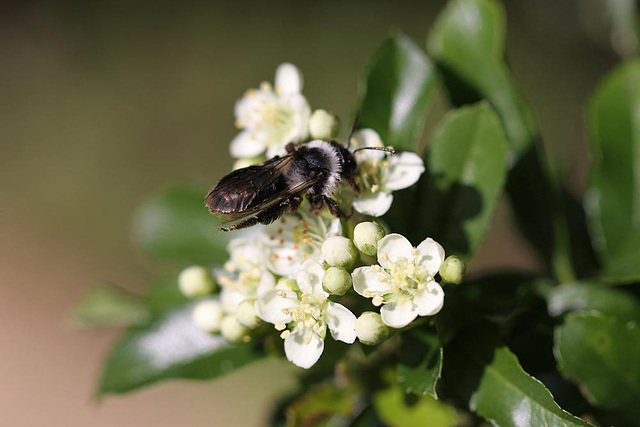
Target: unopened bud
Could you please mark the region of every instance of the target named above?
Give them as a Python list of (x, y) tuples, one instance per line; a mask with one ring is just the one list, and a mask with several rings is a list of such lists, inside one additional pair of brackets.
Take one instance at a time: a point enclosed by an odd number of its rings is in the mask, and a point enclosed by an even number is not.
[(389, 335), (389, 328), (383, 322), (379, 313), (373, 312), (365, 312), (356, 320), (355, 327), (356, 334), (360, 342), (369, 345), (376, 345), (386, 340)]
[(318, 109), (312, 113), (309, 123), (309, 130), (310, 134), (313, 139), (331, 140), (337, 135), (339, 127), (339, 121), (335, 115), (322, 109)]
[(458, 258), (454, 256), (450, 256), (446, 258), (440, 267), (439, 272), (441, 277), (444, 282), (455, 284), (459, 284), (463, 279), (466, 267), (464, 262)]
[(258, 324), (258, 318), (257, 318), (254, 306), (254, 301), (244, 300), (238, 306), (235, 314), (236, 318), (241, 325), (245, 327), (250, 329), (255, 328)]
[(325, 271), (322, 281), (322, 286), (324, 290), (330, 294), (337, 295), (343, 295), (352, 287), (352, 279), (351, 274), (342, 268), (336, 267), (331, 267)]
[(227, 342), (234, 343), (241, 342), (246, 335), (247, 337), (248, 329), (240, 324), (234, 315), (228, 315), (223, 318), (221, 323), (220, 330), (222, 336)]
[(189, 298), (197, 298), (211, 294), (216, 288), (216, 284), (210, 271), (202, 266), (191, 266), (181, 271), (179, 275), (178, 280), (179, 288), (184, 295)]
[(374, 222), (363, 222), (356, 225), (354, 229), (354, 242), (357, 248), (364, 254), (375, 258), (377, 254), (377, 242), (385, 236), (385, 230), (378, 224)]
[(322, 252), (324, 260), (329, 266), (341, 267), (347, 269), (351, 267), (355, 262), (357, 255), (357, 251), (352, 241), (346, 237), (338, 236), (333, 236), (325, 240), (322, 246)]
[(221, 304), (215, 300), (207, 300), (199, 303), (195, 306), (192, 312), (192, 320), (198, 328), (210, 333), (217, 333), (220, 331), (223, 312)]

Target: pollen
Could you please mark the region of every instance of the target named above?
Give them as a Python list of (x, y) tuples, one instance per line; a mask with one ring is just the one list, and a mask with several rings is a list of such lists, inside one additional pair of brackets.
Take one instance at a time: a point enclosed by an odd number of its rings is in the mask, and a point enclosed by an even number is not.
[(271, 239), (272, 241), (276, 239), (277, 238), (273, 235), (271, 235), (270, 237), (270, 241)]
[(372, 304), (377, 307), (379, 307), (384, 301), (383, 297), (379, 295), (375, 295), (372, 300)]
[(242, 337), (242, 341), (245, 343), (247, 343), (251, 341), (251, 337), (249, 335), (245, 335)]
[(292, 256), (287, 256), (287, 260), (290, 261), (292, 261), (293, 257), (292, 259)]
[(284, 331), (280, 334), (280, 337), (283, 339), (285, 339), (291, 335), (291, 331), (290, 330), (286, 330)]
[(369, 289), (365, 289), (363, 292), (363, 296), (365, 296), (367, 298), (371, 298), (372, 294), (370, 290)]
[(273, 259), (279, 259), (279, 255), (275, 254), (271, 257), (273, 257)]
[(246, 91), (246, 95), (250, 97), (255, 97), (257, 94), (257, 90), (252, 88)]
[(416, 248), (412, 248), (411, 253), (412, 255), (417, 256), (420, 254), (419, 250)]
[(281, 245), (284, 244), (285, 240), (284, 238), (281, 238), (279, 242), (280, 242)]
[(284, 229), (280, 228), (277, 230), (277, 234), (281, 235), (283, 234), (283, 230)]
[(283, 322), (279, 322), (275, 324), (275, 329), (279, 331), (283, 330), (287, 327), (286, 326)]
[(305, 259), (305, 261), (308, 257), (308, 254), (306, 253), (304, 254), (303, 255), (303, 259)]
[(288, 315), (292, 312), (291, 311), (289, 308), (284, 308), (281, 310), (283, 314)]
[(307, 345), (311, 343), (312, 338), (310, 335), (306, 337), (305, 340), (305, 345)]
[(299, 246), (297, 243), (293, 245), (293, 249), (296, 250), (300, 249), (299, 248)]
[(240, 129), (244, 128), (244, 125), (242, 121), (238, 120), (236, 120), (235, 123), (236, 128)]
[(283, 91), (281, 87), (277, 86), (275, 89), (275, 91), (278, 95), (282, 94)]

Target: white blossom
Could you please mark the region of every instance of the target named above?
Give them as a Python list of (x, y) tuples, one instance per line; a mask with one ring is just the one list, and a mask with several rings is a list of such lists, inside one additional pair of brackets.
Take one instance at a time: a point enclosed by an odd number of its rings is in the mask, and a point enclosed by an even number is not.
[(328, 300), (328, 295), (322, 288), (322, 281), (324, 270), (319, 262), (312, 260), (305, 261), (297, 275), (296, 279), (300, 292), (296, 292), (292, 290), (278, 289), (271, 290), (262, 295), (256, 302), (256, 314), (265, 321), (274, 324), (277, 330), (282, 331), (281, 336), (284, 340), (285, 353), (289, 361), (303, 368), (309, 368), (315, 364), (323, 352), (327, 328), (334, 339), (348, 343), (353, 343), (356, 337), (355, 328), (356, 316), (345, 307), (340, 304)]
[(267, 82), (262, 83), (259, 89), (250, 89), (245, 94), (235, 105), (236, 125), (242, 130), (232, 141), (230, 145), (231, 156), (235, 158), (252, 157), (266, 153), (267, 158), (285, 154), (285, 144), (292, 142), (298, 142), (307, 138), (311, 109), (305, 97), (301, 94), (303, 83), (302, 75), (299, 69), (290, 63), (283, 63), (277, 69), (275, 75), (275, 89)]
[(394, 328), (401, 328), (408, 325), (418, 316), (427, 316), (436, 314), (442, 308), (444, 301), (444, 293), (441, 287), (434, 279), (444, 259), (444, 249), (431, 238), (427, 238), (415, 248), (404, 236), (397, 234), (389, 234), (378, 241), (377, 256), (379, 265), (368, 266), (357, 268), (352, 274), (354, 288), (359, 294), (372, 299), (372, 303), (377, 306), (382, 305), (380, 311), (383, 322), (387, 325)]
[[(359, 169), (359, 174), (363, 192), (354, 199), (353, 204), (354, 209), (360, 213), (377, 217), (384, 215), (390, 209), (393, 199), (392, 191), (403, 189), (416, 183), (425, 169), (423, 160), (417, 154), (410, 152), (399, 153), (389, 156), (382, 151), (376, 150), (361, 150), (355, 154)], [(356, 148), (369, 147), (380, 147), (384, 146), (378, 134), (373, 129), (362, 129), (353, 134), (352, 141)]]
[(198, 303), (194, 308), (192, 312), (192, 320), (198, 328), (210, 333), (216, 333), (220, 331), (221, 324), (224, 313), (220, 302), (215, 299), (208, 299)]
[(211, 271), (204, 267), (195, 265), (186, 268), (181, 271), (178, 277), (178, 284), (181, 291), (187, 298), (195, 298), (205, 296), (211, 294), (216, 288), (216, 284), (213, 278)]
[(275, 274), (295, 278), (303, 262), (310, 259), (322, 261), (322, 245), (327, 238), (342, 235), (342, 227), (339, 219), (335, 218), (328, 219), (321, 215), (309, 213), (304, 205), (294, 214), (285, 215), (272, 224), (265, 227), (267, 252), (267, 267)]

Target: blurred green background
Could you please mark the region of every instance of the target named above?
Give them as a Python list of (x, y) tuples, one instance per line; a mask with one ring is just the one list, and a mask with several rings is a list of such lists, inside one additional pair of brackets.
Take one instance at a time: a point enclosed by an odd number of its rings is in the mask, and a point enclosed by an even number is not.
[[(385, 1), (347, 2), (178, 2), (156, 1), (66, 2), (24, 1), (0, 6), (0, 329), (2, 339), (0, 371), (0, 425), (41, 426), (188, 426), (265, 425), (272, 400), (295, 386), (294, 369), (285, 363), (263, 363), (213, 383), (170, 382), (123, 398), (109, 398), (98, 404), (90, 400), (102, 360), (117, 331), (79, 332), (69, 322), (69, 313), (92, 283), (113, 282), (135, 292), (143, 291), (153, 279), (156, 267), (142, 257), (131, 242), (131, 220), (137, 205), (164, 184), (176, 181), (194, 182), (208, 188), (231, 168), (227, 145), (235, 134), (233, 105), (246, 89), (272, 79), (276, 65), (287, 60), (299, 66), (305, 75), (304, 93), (313, 107), (329, 109), (348, 122), (356, 100), (358, 83), (369, 56), (390, 32), (401, 29), (423, 47), (427, 30), (444, 2)], [(617, 61), (605, 2), (594, 0), (570, 1), (528, 0), (505, 2), (508, 18), (508, 57), (516, 79), (535, 108), (548, 152), (574, 193), (582, 194), (588, 162), (582, 120), (582, 107), (598, 79)], [(471, 267), (471, 271), (509, 265), (535, 269), (539, 265), (522, 239), (514, 235), (508, 205), (501, 203), (493, 229)], [(444, 100), (429, 120), (432, 124), (444, 108)]]

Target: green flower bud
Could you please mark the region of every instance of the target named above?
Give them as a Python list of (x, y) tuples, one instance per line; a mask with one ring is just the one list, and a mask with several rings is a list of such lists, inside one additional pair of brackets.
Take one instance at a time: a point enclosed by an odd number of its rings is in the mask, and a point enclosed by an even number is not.
[(256, 327), (259, 321), (256, 314), (254, 306), (254, 301), (244, 300), (238, 306), (235, 314), (236, 318), (241, 325), (247, 328), (251, 329)]
[(243, 341), (248, 337), (248, 329), (239, 323), (234, 315), (226, 315), (222, 320), (220, 327), (220, 332), (223, 338), (227, 341), (231, 343), (235, 343)]
[(339, 121), (336, 116), (322, 109), (318, 109), (312, 113), (309, 123), (309, 130), (310, 134), (313, 139), (331, 140), (337, 135), (339, 127)]
[(446, 258), (440, 267), (439, 272), (441, 277), (444, 282), (455, 284), (459, 284), (463, 279), (466, 267), (464, 262), (458, 258), (454, 256), (450, 256)]
[(322, 281), (322, 286), (324, 290), (330, 294), (337, 295), (343, 295), (352, 287), (352, 279), (351, 274), (342, 268), (336, 267), (331, 267), (325, 271)]
[(357, 248), (364, 254), (375, 258), (377, 255), (377, 242), (385, 236), (385, 230), (378, 224), (374, 222), (360, 222), (354, 229), (354, 242)]
[(210, 333), (218, 333), (220, 330), (223, 314), (222, 306), (217, 300), (207, 300), (199, 303), (195, 306), (192, 312), (192, 320), (198, 328)]
[(389, 336), (389, 327), (384, 324), (379, 313), (375, 312), (365, 312), (356, 320), (355, 327), (356, 334), (360, 342), (369, 345), (376, 345), (386, 340)]
[(189, 298), (196, 298), (208, 295), (212, 293), (216, 290), (216, 284), (210, 271), (202, 266), (191, 266), (181, 271), (179, 275), (178, 280), (179, 288), (184, 295)]
[(346, 269), (352, 267), (356, 260), (357, 254), (358, 254), (356, 248), (351, 240), (345, 237), (339, 236), (333, 236), (325, 240), (322, 246), (322, 252), (324, 260), (329, 266), (334, 266)]

